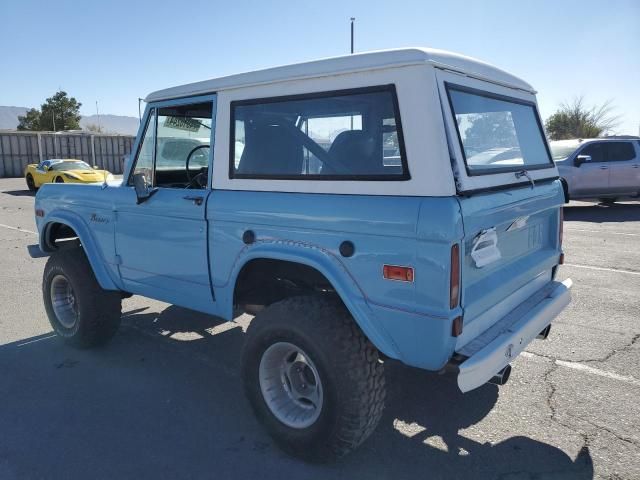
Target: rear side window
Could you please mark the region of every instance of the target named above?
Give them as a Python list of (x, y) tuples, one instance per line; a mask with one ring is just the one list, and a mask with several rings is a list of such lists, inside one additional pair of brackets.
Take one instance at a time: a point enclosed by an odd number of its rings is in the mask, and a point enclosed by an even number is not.
[(468, 174), (477, 175), (544, 168), (553, 166), (545, 143), (544, 134), (534, 104), (512, 98), (500, 96), (464, 87), (447, 84), (447, 90), (451, 108), (455, 117), (455, 123)]
[(403, 180), (409, 178), (395, 91), (393, 85), (361, 89), (255, 100), (231, 102), (230, 178), (307, 179), (330, 180)]
[(635, 151), (633, 146), (631, 142), (611, 142), (607, 144), (608, 148), (608, 161), (626, 161), (631, 160), (635, 158)]

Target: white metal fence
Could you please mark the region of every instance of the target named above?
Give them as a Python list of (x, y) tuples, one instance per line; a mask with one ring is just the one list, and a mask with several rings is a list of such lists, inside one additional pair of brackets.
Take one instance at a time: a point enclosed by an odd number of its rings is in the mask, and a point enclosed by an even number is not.
[(96, 165), (115, 174), (123, 173), (124, 158), (130, 154), (135, 140), (134, 136), (60, 132), (0, 132), (0, 177), (22, 177), (27, 164), (34, 163), (53, 158), (73, 158), (83, 160), (91, 165)]

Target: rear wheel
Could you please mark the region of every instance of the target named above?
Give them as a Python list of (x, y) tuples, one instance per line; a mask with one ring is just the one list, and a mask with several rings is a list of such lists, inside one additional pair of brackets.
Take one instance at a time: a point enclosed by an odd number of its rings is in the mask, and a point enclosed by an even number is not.
[(111, 339), (119, 327), (121, 314), (121, 299), (120, 292), (103, 290), (98, 284), (82, 247), (75, 247), (54, 253), (47, 262), (43, 276), (43, 296), (46, 313), (53, 328), (65, 341), (77, 347), (86, 348), (103, 344)]
[(343, 456), (366, 440), (376, 427), (383, 412), (385, 396), (383, 366), (378, 357), (378, 351), (367, 339), (339, 300), (312, 296), (288, 298), (270, 306), (256, 316), (249, 327), (242, 362), (242, 374), (246, 393), (257, 416), (277, 443), (287, 452), (309, 461), (327, 461)]
[(33, 176), (31, 174), (27, 174), (26, 177), (26, 182), (29, 190), (31, 191), (35, 191), (37, 190)]
[(55, 183), (64, 183), (64, 179), (61, 177), (56, 177), (55, 179)]

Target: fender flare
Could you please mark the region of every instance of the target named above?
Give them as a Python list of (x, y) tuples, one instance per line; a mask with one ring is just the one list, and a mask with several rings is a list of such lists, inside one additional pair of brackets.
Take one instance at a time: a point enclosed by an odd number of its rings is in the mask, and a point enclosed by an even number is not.
[(320, 246), (304, 242), (289, 240), (265, 239), (244, 247), (237, 257), (231, 269), (227, 282), (222, 285), (213, 285), (217, 301), (221, 302), (221, 308), (227, 318), (233, 318), (233, 296), (238, 276), (243, 267), (252, 260), (261, 259), (271, 259), (303, 264), (320, 272), (331, 284), (340, 298), (368, 339), (384, 354), (392, 358), (399, 358), (400, 354), (397, 347), (391, 337), (376, 319), (373, 310), (369, 307), (365, 293), (354, 277), (341, 260), (329, 250)]
[(101, 251), (97, 246), (94, 238), (86, 224), (78, 214), (68, 211), (54, 211), (47, 215), (42, 224), (43, 225), (39, 233), (39, 241), (40, 249), (44, 252), (53, 252), (47, 242), (49, 234), (49, 230), (53, 224), (58, 223), (63, 224), (74, 230), (80, 241), (96, 278), (102, 289), (109, 290), (120, 290), (120, 288), (111, 276), (105, 266), (105, 261)]

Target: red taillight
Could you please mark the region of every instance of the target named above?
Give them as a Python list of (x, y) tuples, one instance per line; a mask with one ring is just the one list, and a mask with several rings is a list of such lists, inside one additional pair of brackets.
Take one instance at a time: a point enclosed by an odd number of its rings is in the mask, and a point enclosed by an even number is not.
[(401, 281), (410, 282), (414, 282), (414, 271), (412, 267), (389, 265), (383, 265), (383, 276), (385, 279)]
[(450, 308), (453, 309), (457, 307), (459, 302), (460, 278), (460, 261), (459, 254), (460, 256), (459, 248), (459, 244), (454, 244), (451, 248), (450, 282)]
[(452, 323), (452, 329), (451, 333), (453, 337), (457, 337), (461, 335), (463, 330), (463, 318), (459, 316), (454, 319)]

